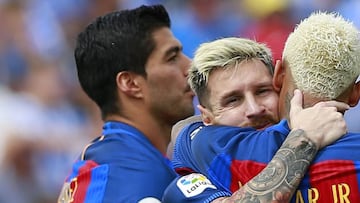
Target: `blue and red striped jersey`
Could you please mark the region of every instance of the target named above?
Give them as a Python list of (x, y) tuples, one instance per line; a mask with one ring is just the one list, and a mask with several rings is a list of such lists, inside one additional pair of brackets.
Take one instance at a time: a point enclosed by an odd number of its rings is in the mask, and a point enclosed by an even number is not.
[[(288, 123), (284, 120), (278, 124), (266, 129), (262, 131), (257, 131), (252, 128), (242, 128), (227, 126), (205, 126), (200, 123), (191, 124), (182, 130), (177, 139), (174, 151), (174, 165), (175, 169), (182, 168), (189, 168), (204, 175), (219, 189), (229, 192), (233, 192), (243, 185), (260, 172), (272, 158), (283, 142), (289, 132)], [(302, 203), (309, 202), (313, 203), (346, 202), (360, 202), (360, 192), (359, 188), (360, 180), (360, 134), (348, 133), (334, 143), (319, 151), (308, 172), (302, 181), (291, 202)], [(188, 201), (179, 194), (179, 198), (186, 202), (203, 202), (202, 200), (196, 201)]]
[(96, 139), (84, 149), (84, 151), (80, 158), (74, 164), (71, 172), (64, 185), (63, 189), (59, 198), (60, 202), (79, 202), (83, 203), (114, 202), (136, 202), (145, 201), (160, 202), (164, 191), (169, 184), (177, 176), (171, 165), (170, 161), (154, 147), (146, 137), (139, 131), (133, 127), (123, 123), (117, 122), (106, 122), (103, 128), (103, 136)]

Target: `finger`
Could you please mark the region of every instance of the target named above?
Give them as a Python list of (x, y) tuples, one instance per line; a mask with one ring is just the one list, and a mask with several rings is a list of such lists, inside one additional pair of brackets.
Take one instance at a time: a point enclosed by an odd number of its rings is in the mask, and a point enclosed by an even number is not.
[(277, 66), (282, 62), (280, 60), (276, 60), (275, 65), (276, 66)]
[(294, 90), (294, 95), (292, 99), (291, 99), (290, 116), (290, 117), (303, 109), (303, 96), (301, 91), (297, 89)]
[(316, 104), (315, 105), (315, 106), (328, 107), (334, 107), (338, 110), (336, 111), (342, 112), (350, 109), (350, 107), (347, 103), (331, 100), (332, 101), (328, 101), (320, 102)]

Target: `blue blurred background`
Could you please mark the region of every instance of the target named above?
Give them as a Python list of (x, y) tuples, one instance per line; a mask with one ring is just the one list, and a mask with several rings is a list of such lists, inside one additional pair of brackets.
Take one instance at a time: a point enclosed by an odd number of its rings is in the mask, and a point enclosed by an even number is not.
[[(93, 103), (84, 95), (77, 81), (73, 52), (76, 36), (85, 26), (97, 16), (114, 10), (137, 7), (142, 4), (151, 4), (160, 3), (166, 6), (172, 18), (172, 29), (176, 36), (183, 44), (185, 53), (191, 58), (195, 49), (200, 43), (222, 37), (233, 36), (247, 37), (267, 44), (272, 50), (275, 59), (280, 59), (283, 45), (287, 36), (298, 22), (316, 10), (337, 11), (360, 28), (360, 0), (186, 0), (80, 0), (0, 0), (0, 168), (0, 202), (25, 203), (55, 203), (63, 182), (72, 164), (85, 144), (101, 133), (100, 113)], [(350, 131), (360, 132), (360, 105), (345, 114)]]

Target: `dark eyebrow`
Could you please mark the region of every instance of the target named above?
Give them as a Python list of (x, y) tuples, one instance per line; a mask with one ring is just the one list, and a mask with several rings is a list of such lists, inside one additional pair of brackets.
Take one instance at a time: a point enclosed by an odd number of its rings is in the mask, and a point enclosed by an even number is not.
[(177, 53), (181, 51), (182, 49), (182, 47), (180, 46), (173, 46), (175, 47), (171, 47), (166, 51), (164, 56), (165, 58), (168, 57), (174, 53)]

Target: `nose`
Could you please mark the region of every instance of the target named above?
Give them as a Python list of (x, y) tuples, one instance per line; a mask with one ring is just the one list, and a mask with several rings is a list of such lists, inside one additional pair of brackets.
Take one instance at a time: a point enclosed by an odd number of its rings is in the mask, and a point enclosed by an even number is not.
[(183, 70), (186, 77), (188, 76), (188, 74), (190, 67), (191, 61), (189, 57), (184, 54), (183, 55)]
[(259, 103), (254, 96), (248, 96), (246, 99), (246, 111), (245, 113), (246, 117), (250, 118), (255, 117), (262, 115), (265, 111), (265, 110), (264, 106)]

